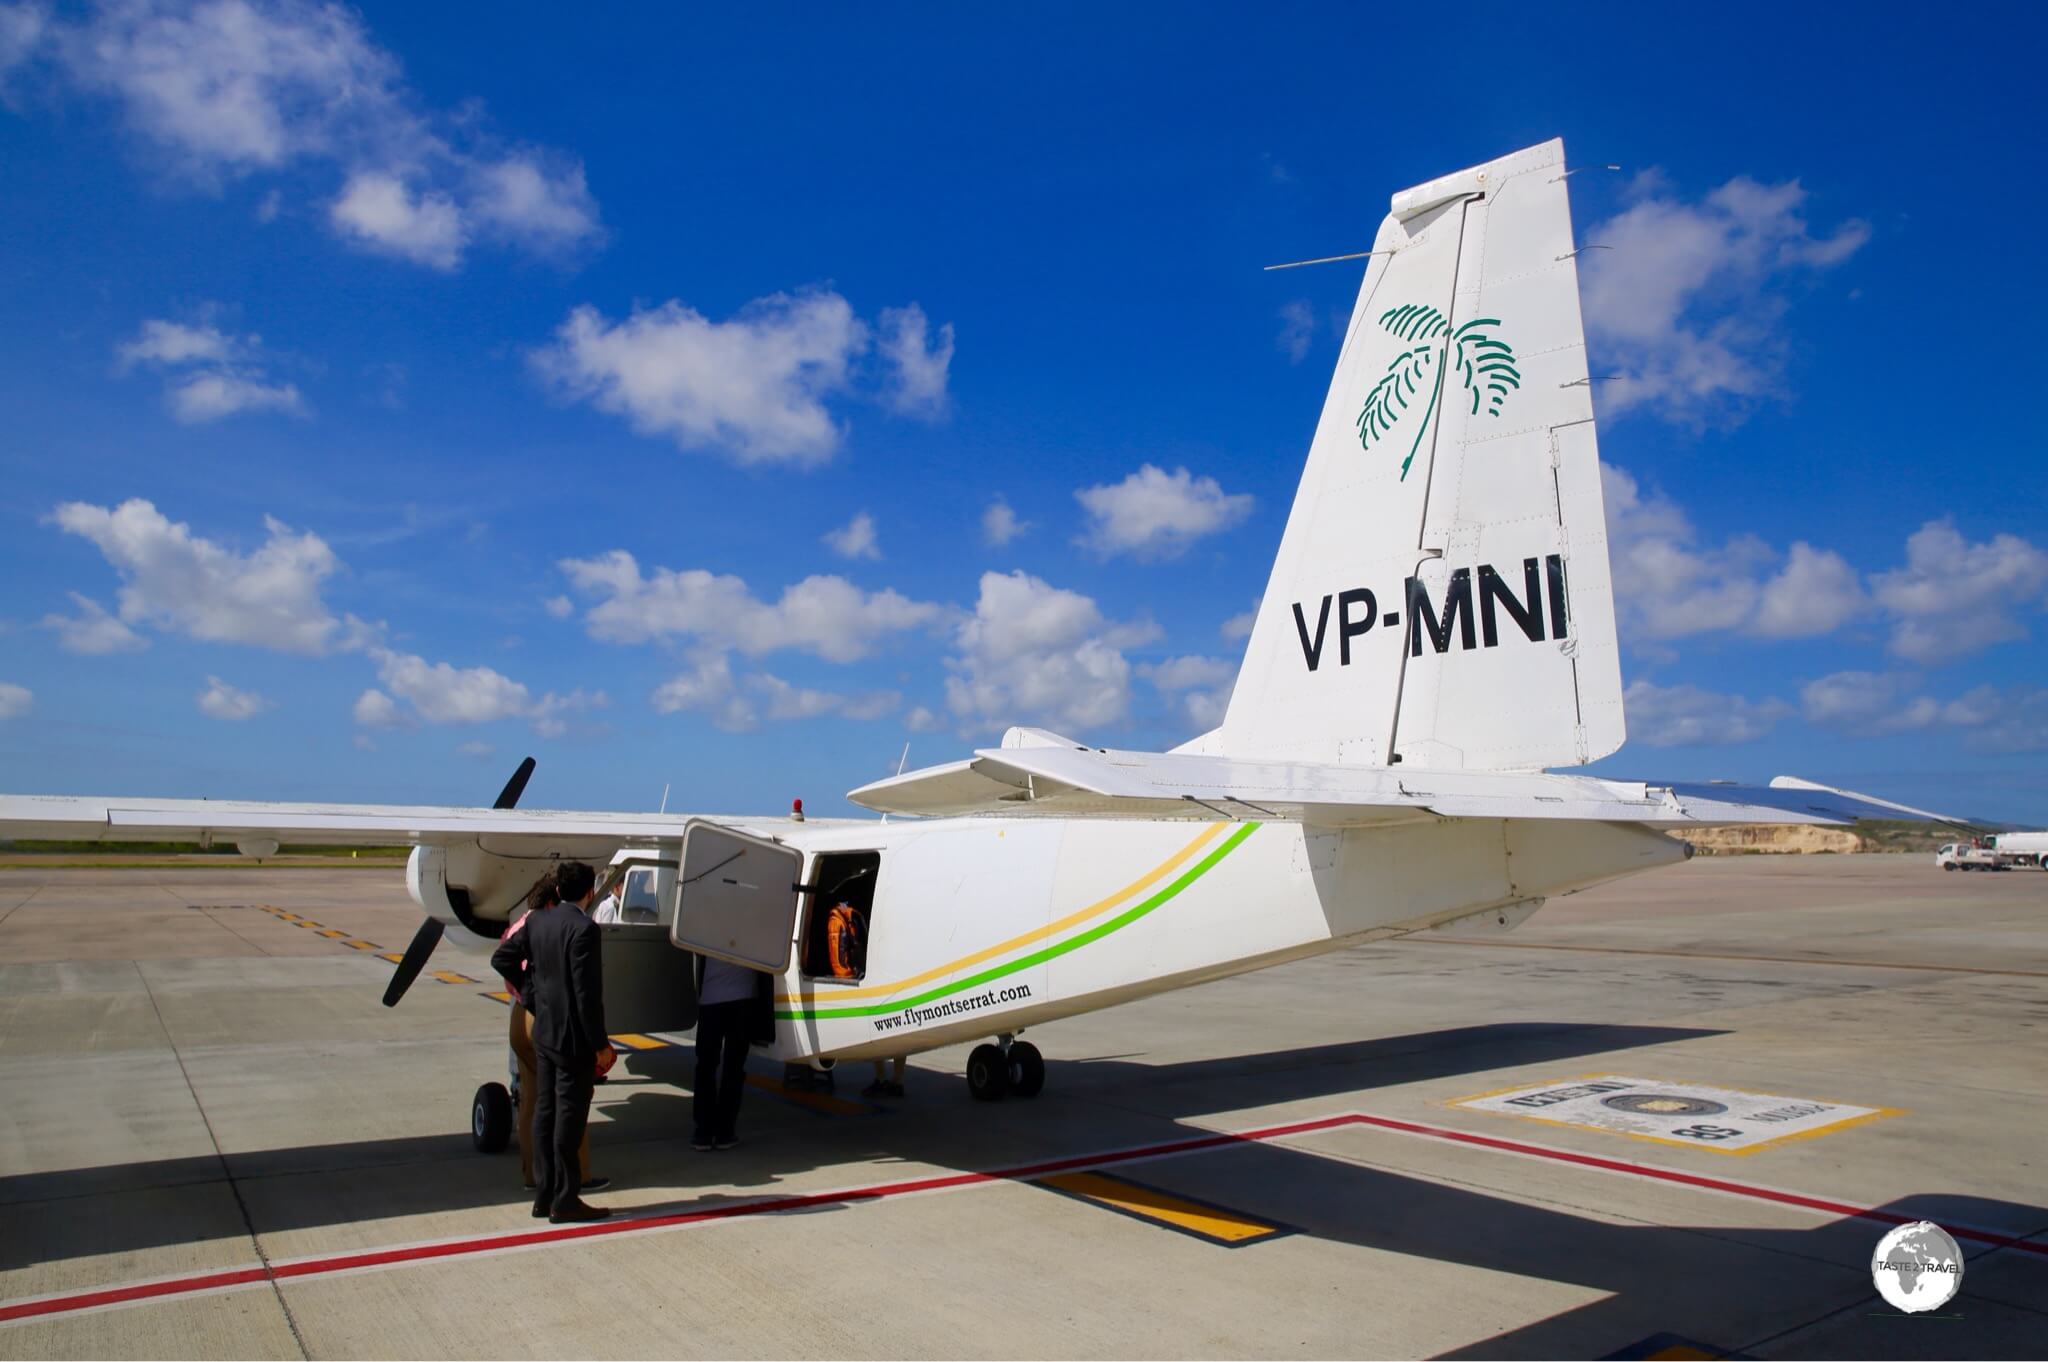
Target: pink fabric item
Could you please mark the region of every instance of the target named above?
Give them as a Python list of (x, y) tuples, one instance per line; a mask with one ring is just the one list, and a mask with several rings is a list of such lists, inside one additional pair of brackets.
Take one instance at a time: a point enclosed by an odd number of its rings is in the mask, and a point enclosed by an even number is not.
[[(508, 939), (522, 929), (528, 914), (522, 914), (510, 924), (501, 935), (501, 941)], [(507, 990), (514, 1002), (523, 1005), (524, 1001), (517, 989), (507, 982)], [(529, 962), (521, 961), (522, 966)]]

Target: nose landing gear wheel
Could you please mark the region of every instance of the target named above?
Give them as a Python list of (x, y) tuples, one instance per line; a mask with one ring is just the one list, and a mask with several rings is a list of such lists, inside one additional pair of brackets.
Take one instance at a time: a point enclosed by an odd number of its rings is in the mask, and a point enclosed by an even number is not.
[(513, 1111), (510, 1094), (503, 1084), (493, 1082), (480, 1085), (472, 1099), (471, 1132), (474, 1146), (480, 1152), (490, 1154), (501, 1152), (508, 1147), (512, 1131)]
[(1044, 1061), (1038, 1048), (1031, 1043), (1019, 1041), (1012, 1044), (1008, 1052), (1009, 1071), (1008, 1076), (1010, 1093), (1021, 1098), (1032, 1098), (1039, 1094), (1044, 1085), (1046, 1075)]
[(966, 1068), (966, 1075), (971, 1095), (978, 1101), (997, 1101), (1004, 1097), (1010, 1086), (1009, 1065), (1001, 1049), (993, 1044), (984, 1044), (977, 1047), (970, 1053)]

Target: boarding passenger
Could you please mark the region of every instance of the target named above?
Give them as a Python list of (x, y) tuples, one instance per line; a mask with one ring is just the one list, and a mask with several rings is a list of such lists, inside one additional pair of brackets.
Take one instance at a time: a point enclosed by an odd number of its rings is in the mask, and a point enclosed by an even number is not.
[(745, 1065), (750, 1044), (773, 1042), (773, 1017), (769, 975), (710, 957), (700, 957), (693, 1113), (692, 1147), (697, 1150), (730, 1149), (737, 1143), (736, 1123), (745, 1083)]
[[(537, 1191), (534, 1163), (533, 1123), (538, 1091), (537, 1062), (533, 1044), (533, 1016), (517, 988), (508, 983), (510, 997), (509, 1042), (518, 1066), (518, 1099), (516, 1134), (520, 1152), (522, 1180), (527, 1192)], [(500, 940), (508, 940), (520, 933), (530, 912), (553, 903), (558, 898), (554, 876), (551, 872), (528, 894), (527, 909), (504, 932)], [(609, 1177), (592, 1177), (589, 1170), (589, 1138), (587, 1125), (577, 1154), (581, 1191), (598, 1191), (610, 1185)]]
[(607, 1218), (610, 1210), (590, 1206), (579, 1195), (580, 1164), (577, 1153), (586, 1129), (594, 1081), (602, 1053), (615, 1058), (608, 1041), (603, 1008), (602, 958), (598, 930), (586, 915), (595, 896), (595, 874), (585, 862), (564, 862), (556, 869), (556, 903), (528, 914), (520, 934), (501, 942), (492, 959), (493, 968), (532, 1006), (537, 1094), (533, 1134), (537, 1188), (533, 1215), (557, 1223), (580, 1223)]

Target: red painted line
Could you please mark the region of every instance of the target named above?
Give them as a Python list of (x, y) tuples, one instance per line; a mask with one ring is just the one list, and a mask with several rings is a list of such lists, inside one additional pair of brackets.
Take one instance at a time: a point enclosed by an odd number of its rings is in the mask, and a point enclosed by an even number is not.
[(1054, 1173), (1175, 1155), (1341, 1127), (1355, 1122), (1355, 1117), (1344, 1115), (1241, 1132), (1221, 1133), (1121, 1150), (1079, 1155), (987, 1171), (968, 1171), (832, 1191), (724, 1205), (700, 1210), (621, 1218), (584, 1225), (561, 1226), (273, 1263), (268, 1270), (257, 1266), (150, 1281), (0, 1304), (0, 1324), (235, 1288), (410, 1263), (453, 1258), (630, 1233), (641, 1233), (715, 1221), (874, 1201), (905, 1195), (1007, 1181), (1024, 1181)]
[[(1762, 1186), (1495, 1137), (1354, 1112), (1345, 1123), (1366, 1126), (1661, 1181), (1787, 1205), (1838, 1216), (1895, 1225), (1911, 1223), (1921, 1218)], [(2048, 1245), (1984, 1229), (1943, 1225), (1954, 1237), (2048, 1257)]]
[[(1895, 1224), (1909, 1223), (1912, 1217), (1772, 1188), (1363, 1113), (1348, 1114), (1041, 1161), (985, 1171), (968, 1171), (672, 1213), (626, 1217), (583, 1225), (557, 1226), (288, 1261), (54, 1295), (0, 1304), (0, 1324), (282, 1281), (329, 1276), (347, 1272), (469, 1256), (831, 1206), (853, 1205), (913, 1194), (1010, 1181), (1028, 1181), (1053, 1174), (1187, 1154), (1350, 1127), (1362, 1126), (1778, 1203), (1830, 1215)], [(1987, 1230), (1947, 1225), (1953, 1236), (2048, 1257), (2048, 1246)]]

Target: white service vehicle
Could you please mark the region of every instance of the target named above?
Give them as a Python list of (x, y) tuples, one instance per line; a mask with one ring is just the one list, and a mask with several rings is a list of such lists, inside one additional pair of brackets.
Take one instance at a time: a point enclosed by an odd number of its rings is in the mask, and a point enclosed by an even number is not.
[(1991, 848), (1967, 842), (1944, 844), (1936, 852), (1936, 862), (1944, 871), (1969, 870), (2000, 871), (2010, 869), (2016, 859)]
[(2012, 857), (2016, 865), (2048, 869), (2048, 831), (1998, 833), (1985, 838), (1985, 843), (2001, 854)]
[[(1940, 816), (1782, 776), (1768, 787), (1650, 783), (1545, 770), (1597, 761), (1623, 744), (1624, 712), (1601, 482), (1561, 140), (1396, 193), (1378, 234), (1223, 724), (1168, 753), (1116, 750), (1025, 727), (959, 760), (881, 780), (848, 795), (883, 818), (837, 819), (516, 810), (531, 760), (490, 809), (0, 795), (0, 837), (81, 839), (413, 843), (407, 885), (427, 916), (384, 995), (396, 1004), (444, 934), (485, 948), (555, 860), (571, 857), (632, 868), (619, 924), (603, 927), (607, 1024), (616, 1032), (674, 1032), (694, 1025), (696, 957), (740, 963), (772, 976), (775, 1059), (821, 1066), (978, 1041), (965, 1066), (975, 1098), (1034, 1095), (1047, 1073), (1026, 1027), (1374, 940), (1427, 931), (1487, 933), (1514, 928), (1550, 898), (1686, 858), (1673, 827)], [(866, 922), (864, 957), (851, 977), (826, 959), (829, 914), (843, 902)]]

